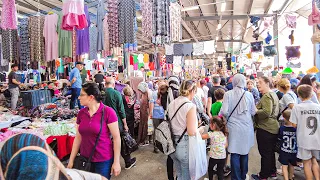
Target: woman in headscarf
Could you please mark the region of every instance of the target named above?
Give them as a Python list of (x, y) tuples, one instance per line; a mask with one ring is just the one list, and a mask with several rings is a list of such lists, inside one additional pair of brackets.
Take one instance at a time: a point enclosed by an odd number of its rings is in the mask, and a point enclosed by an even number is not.
[(132, 88), (128, 85), (123, 89), (123, 93), (124, 95), (122, 97), (125, 110), (126, 114), (126, 120), (128, 125), (129, 131), (132, 137), (134, 137), (134, 120), (135, 122), (134, 115), (134, 106), (136, 102), (136, 96)]
[(55, 157), (53, 152), (49, 146), (44, 140), (37, 136), (32, 134), (17, 134), (8, 139), (4, 144), (1, 150), (1, 173), (1, 179), (10, 180), (41, 180), (45, 179), (58, 180), (70, 180), (74, 179), (81, 180), (89, 179), (96, 180), (107, 180), (100, 175), (73, 169), (66, 169), (60, 161)]
[(138, 90), (139, 90), (141, 94), (140, 103), (140, 120), (138, 136), (138, 143), (143, 146), (148, 145), (149, 145), (149, 140), (147, 140), (148, 132), (148, 118), (149, 120), (152, 116), (153, 108), (154, 103), (153, 105), (152, 93), (148, 86), (149, 85), (145, 82), (141, 82), (138, 86)]
[(229, 131), (228, 142), (228, 152), (231, 153), (231, 173), (232, 179), (237, 180), (241, 180), (246, 179), (246, 175), (248, 172), (248, 155), (251, 148), (254, 144), (254, 128), (253, 124), (252, 117), (256, 112), (255, 104), (253, 96), (251, 93), (244, 90), (246, 86), (246, 78), (242, 74), (238, 74), (233, 77), (232, 82), (233, 89), (229, 91), (225, 94), (220, 114), (226, 117), (227, 121), (227, 126)]

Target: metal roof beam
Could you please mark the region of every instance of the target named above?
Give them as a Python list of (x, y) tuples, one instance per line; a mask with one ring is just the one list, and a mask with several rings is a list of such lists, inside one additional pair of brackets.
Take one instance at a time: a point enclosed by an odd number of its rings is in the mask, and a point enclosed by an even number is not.
[(270, 17), (276, 14), (249, 14), (247, 15), (222, 15), (222, 17), (220, 16), (204, 16), (184, 17), (183, 19), (186, 21), (207, 21), (216, 20), (220, 20), (221, 17), (221, 20), (235, 20), (248, 19), (249, 16), (266, 17)]

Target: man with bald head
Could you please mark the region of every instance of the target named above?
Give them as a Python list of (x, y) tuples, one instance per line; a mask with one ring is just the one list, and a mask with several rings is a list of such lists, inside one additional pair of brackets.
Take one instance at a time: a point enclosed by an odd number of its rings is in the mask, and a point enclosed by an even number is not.
[[(104, 104), (114, 109), (117, 115), (119, 124), (120, 132), (127, 131), (127, 133), (129, 129), (127, 125), (126, 119), (126, 115), (121, 93), (114, 89), (115, 87), (115, 82), (114, 78), (110, 77), (107, 77), (105, 81), (106, 82), (106, 86)], [(136, 158), (131, 158), (130, 154), (128, 154), (124, 151), (124, 147), (122, 144), (121, 149), (121, 154), (124, 159), (125, 163), (125, 168), (128, 169), (132, 168), (136, 163)]]

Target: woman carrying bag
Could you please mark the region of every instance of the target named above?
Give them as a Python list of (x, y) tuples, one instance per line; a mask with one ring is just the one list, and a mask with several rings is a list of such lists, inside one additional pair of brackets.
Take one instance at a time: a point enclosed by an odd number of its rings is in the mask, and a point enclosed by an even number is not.
[[(107, 178), (110, 179), (112, 174), (118, 176), (121, 170), (120, 161), (120, 155), (121, 141), (118, 123), (118, 119), (113, 109), (101, 103), (101, 94), (98, 85), (95, 83), (84, 84), (79, 97), (81, 105), (87, 107), (79, 111), (77, 118), (77, 130), (76, 137), (74, 141), (69, 163), (67, 168), (71, 168), (76, 165), (82, 164), (81, 160), (85, 159), (89, 162), (85, 169), (90, 169), (90, 172), (98, 173)], [(78, 153), (80, 149), (80, 156)]]

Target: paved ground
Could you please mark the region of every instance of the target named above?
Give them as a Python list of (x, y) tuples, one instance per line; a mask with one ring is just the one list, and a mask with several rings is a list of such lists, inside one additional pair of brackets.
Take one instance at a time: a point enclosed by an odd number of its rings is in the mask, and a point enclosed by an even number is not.
[[(145, 147), (141, 147), (138, 151), (133, 154), (137, 159), (137, 166), (129, 170), (122, 169), (120, 176), (111, 178), (114, 180), (167, 180), (166, 171), (166, 156), (160, 153), (158, 154), (153, 153), (153, 147), (154, 146), (150, 145)], [(260, 168), (260, 156), (256, 146), (254, 146), (251, 151), (249, 155), (249, 174), (255, 173), (259, 172)], [(305, 179), (302, 171), (295, 171), (295, 180), (301, 180)], [(277, 177), (280, 180), (284, 179), (280, 176)], [(122, 167), (124, 167), (124, 163), (122, 161)], [(226, 178), (230, 180), (230, 177)]]

